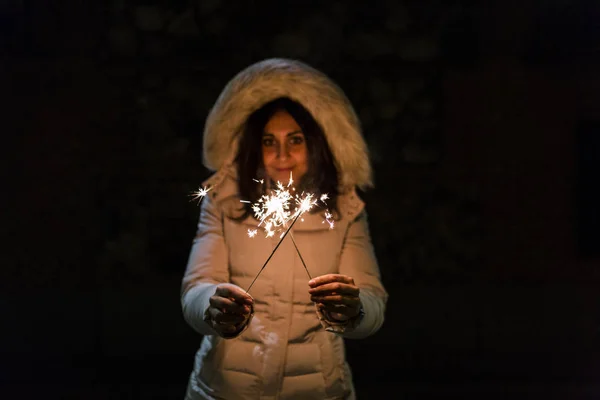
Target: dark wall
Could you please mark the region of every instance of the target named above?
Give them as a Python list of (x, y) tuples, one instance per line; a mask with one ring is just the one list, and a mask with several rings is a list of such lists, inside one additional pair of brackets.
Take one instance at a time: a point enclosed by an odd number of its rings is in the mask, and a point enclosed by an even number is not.
[(14, 398), (181, 398), (200, 338), (181, 319), (179, 288), (199, 209), (190, 195), (209, 174), (201, 164), (201, 134), (205, 116), (227, 80), (247, 64), (271, 56), (297, 57), (325, 71), (343, 87), (360, 116), (373, 157), (377, 188), (365, 194), (373, 239), (390, 296), (386, 324), (375, 337), (347, 343), (360, 398), (376, 398), (391, 387), (406, 398), (595, 398), (594, 380), (600, 372), (599, 259), (597, 193), (597, 142), (600, 98), (598, 8), (592, 1), (556, 2), (373, 2), (361, 7), (344, 2), (239, 3), (209, 2), (113, 1), (102, 4), (69, 1), (56, 5), (45, 2), (7, 1), (0, 8), (2, 36), (1, 95), (5, 118), (4, 218), (0, 305), (4, 322), (0, 387)]

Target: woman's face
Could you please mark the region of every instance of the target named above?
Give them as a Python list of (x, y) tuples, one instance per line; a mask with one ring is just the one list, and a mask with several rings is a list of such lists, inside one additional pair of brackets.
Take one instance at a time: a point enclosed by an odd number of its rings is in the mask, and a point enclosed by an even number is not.
[(287, 111), (281, 110), (274, 113), (265, 126), (262, 137), (262, 147), (263, 163), (268, 176), (274, 181), (284, 183), (288, 183), (291, 174), (293, 179), (296, 183), (304, 176), (308, 169), (308, 154), (305, 137), (300, 127), (291, 115)]

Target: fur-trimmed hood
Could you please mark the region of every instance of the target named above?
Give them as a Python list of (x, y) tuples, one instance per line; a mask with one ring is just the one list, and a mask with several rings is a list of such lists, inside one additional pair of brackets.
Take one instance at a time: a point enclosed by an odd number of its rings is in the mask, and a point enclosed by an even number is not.
[(364, 190), (373, 186), (372, 170), (367, 146), (361, 131), (360, 123), (351, 104), (339, 86), (323, 73), (297, 60), (274, 58), (253, 64), (238, 73), (225, 87), (208, 115), (205, 125), (203, 140), (203, 163), (209, 169), (215, 171), (231, 165), (237, 151), (237, 141), (249, 115), (271, 100), (281, 97), (287, 97), (302, 104), (312, 115), (322, 128), (335, 160), (339, 175), (341, 191), (351, 190), (356, 186)]

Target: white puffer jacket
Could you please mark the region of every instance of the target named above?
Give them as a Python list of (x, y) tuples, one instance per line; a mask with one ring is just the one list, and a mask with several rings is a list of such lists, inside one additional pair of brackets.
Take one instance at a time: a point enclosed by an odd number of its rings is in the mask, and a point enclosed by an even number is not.
[[(372, 186), (372, 176), (367, 150), (355, 113), (341, 90), (323, 74), (298, 61), (271, 59), (250, 66), (230, 81), (209, 114), (204, 131), (204, 163), (217, 172), (204, 184), (213, 188), (203, 200), (198, 228), (183, 281), (181, 297), (184, 318), (203, 337), (189, 382), (186, 399), (352, 399), (354, 395), (351, 371), (345, 359), (344, 338), (363, 338), (376, 332), (383, 323), (387, 294), (380, 280), (379, 270), (370, 239), (364, 205), (353, 188)], [(310, 300), (307, 274), (289, 236), (284, 240), (250, 291), (255, 301), (253, 318), (246, 329), (234, 339), (221, 339), (203, 318), (217, 284), (228, 281), (246, 289), (280, 238), (248, 237), (248, 229), (260, 229), (256, 220), (250, 216), (240, 223), (228, 217), (239, 202), (236, 173), (232, 162), (236, 149), (237, 137), (249, 115), (268, 101), (284, 96), (300, 102), (321, 125), (333, 153), (340, 176), (340, 195), (338, 205), (341, 216), (334, 229), (323, 223), (323, 214), (306, 214), (292, 228), (295, 241), (312, 276), (335, 273), (351, 276), (359, 287), (364, 315), (358, 322), (347, 326), (337, 326), (324, 319)]]

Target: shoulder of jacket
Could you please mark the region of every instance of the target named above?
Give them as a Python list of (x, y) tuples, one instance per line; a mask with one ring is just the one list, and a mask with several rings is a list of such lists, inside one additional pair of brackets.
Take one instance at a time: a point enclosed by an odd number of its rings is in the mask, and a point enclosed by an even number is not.
[(338, 196), (338, 209), (340, 214), (340, 218), (349, 222), (351, 222), (355, 220), (365, 208), (365, 204), (363, 200), (359, 197), (355, 189), (351, 189), (343, 193)]
[(230, 200), (235, 197), (238, 198), (238, 187), (235, 169), (231, 166), (225, 166), (217, 171), (202, 183), (203, 187), (208, 191), (206, 195), (210, 198), (211, 202), (216, 205), (222, 204), (226, 200)]

